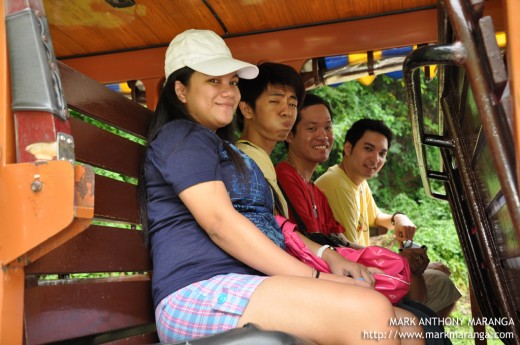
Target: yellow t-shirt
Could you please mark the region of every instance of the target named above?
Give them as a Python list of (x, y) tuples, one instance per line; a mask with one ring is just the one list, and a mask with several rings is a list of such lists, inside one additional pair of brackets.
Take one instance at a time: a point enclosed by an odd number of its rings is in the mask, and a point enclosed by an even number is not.
[(315, 182), (316, 186), (325, 194), (332, 209), (336, 220), (345, 228), (345, 235), (349, 241), (365, 246), (370, 245), (370, 240), (369, 227), (375, 225), (375, 218), (380, 212), (373, 198), (369, 185), (365, 180), (358, 186), (351, 181), (340, 166), (336, 165), (331, 167), (321, 176)]
[(284, 214), (282, 215), (288, 219), (288, 206), (286, 201), (278, 185), (277, 181), (276, 172), (273, 164), (271, 160), (269, 155), (263, 149), (247, 140), (239, 140), (236, 142), (236, 146), (251, 158), (258, 165), (267, 181), (272, 187), (277, 194), (281, 204)]

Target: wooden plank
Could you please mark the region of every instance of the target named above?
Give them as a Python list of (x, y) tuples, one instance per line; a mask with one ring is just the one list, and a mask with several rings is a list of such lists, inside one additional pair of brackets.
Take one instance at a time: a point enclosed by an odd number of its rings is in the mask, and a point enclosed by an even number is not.
[(86, 123), (79, 119), (71, 118), (70, 123), (74, 140), (76, 160), (91, 165), (120, 173), (127, 176), (138, 177), (140, 161), (144, 150), (143, 146), (127, 139)]
[(99, 226), (92, 226), (68, 242), (27, 266), (25, 270), (27, 274), (57, 274), (103, 272), (138, 272), (151, 271), (152, 265), (148, 251), (144, 246), (141, 231)]
[(94, 213), (96, 217), (130, 222), (133, 223), (140, 223), (138, 215), (138, 205), (136, 197), (136, 186), (131, 184), (115, 180), (104, 176), (96, 175), (95, 181), (96, 195)]
[(25, 312), (26, 336), (27, 344), (40, 344), (81, 337), (155, 322), (149, 280), (135, 280), (131, 276), (130, 279), (108, 279), (104, 280), (88, 279), (81, 282), (67, 281), (60, 281), (53, 285), (30, 287), (26, 289), (25, 302)]
[(152, 112), (135, 102), (113, 91), (66, 65), (58, 61), (59, 70), (66, 101), (70, 108), (74, 109), (86, 115), (91, 116), (117, 128), (122, 129), (140, 137), (145, 138), (148, 125)]
[[(184, 1), (181, 7), (177, 2), (169, 0), (139, 0), (133, 8), (115, 9), (107, 5), (104, 0), (91, 0), (86, 4), (46, 0), (45, 4), (57, 56), (91, 55), (97, 53), (167, 44), (179, 32), (195, 27), (213, 30), (221, 35), (226, 34), (225, 29), (231, 34), (238, 34), (280, 28), (289, 28), (329, 21), (346, 20), (355, 18), (382, 15), (394, 12), (407, 11), (426, 6), (432, 7), (436, 5), (437, 0), (401, 0), (383, 1), (379, 0), (347, 1), (328, 0), (312, 1), (290, 0), (269, 0), (242, 2), (234, 0), (202, 1)], [(88, 25), (92, 23), (101, 23), (107, 21), (114, 25)], [(129, 27), (139, 27), (141, 30), (128, 30)]]
[[(89, 54), (94, 52), (109, 51), (154, 45), (171, 40), (176, 32), (202, 25), (217, 32), (221, 31), (219, 24), (203, 1), (191, 0), (179, 2), (168, 0), (142, 0), (136, 1), (136, 6), (128, 8), (112, 8), (104, 0), (74, 1), (55, 1), (45, 0), (45, 5), (49, 21), (49, 25), (57, 56), (64, 56)], [(238, 6), (236, 2), (231, 6)], [(135, 31), (131, 28), (140, 28)]]

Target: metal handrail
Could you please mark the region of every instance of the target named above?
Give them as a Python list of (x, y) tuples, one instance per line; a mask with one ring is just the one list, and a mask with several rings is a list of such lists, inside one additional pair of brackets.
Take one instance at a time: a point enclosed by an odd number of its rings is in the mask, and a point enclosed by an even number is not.
[(444, 172), (432, 171), (428, 171), (427, 158), (422, 146), (427, 145), (435, 147), (452, 149), (454, 145), (452, 140), (443, 137), (439, 135), (426, 134), (424, 130), (424, 118), (420, 88), (420, 68), (435, 64), (439, 65), (448, 64), (463, 60), (462, 55), (464, 51), (460, 43), (456, 43), (452, 45), (438, 46), (424, 46), (415, 50), (408, 55), (403, 64), (404, 81), (407, 86), (409, 111), (413, 135), (422, 183), (427, 195), (445, 200), (447, 196), (432, 191), (429, 181), (431, 179), (445, 180), (446, 176)]
[[(459, 112), (454, 107), (452, 95), (441, 95), (439, 113), (444, 117), (451, 132), (455, 134), (452, 141), (442, 137), (433, 139), (424, 133), (424, 121), (421, 101), (419, 67), (435, 64), (460, 66), (464, 68), (479, 111), (482, 129), (488, 145), (511, 219), (512, 225), (520, 240), (520, 203), (514, 170), (514, 156), (510, 150), (512, 137), (498, 100), (507, 82), (507, 75), (500, 59), (500, 53), (494, 37), (494, 32), (490, 17), (481, 18), (483, 3), (458, 0), (440, 0), (444, 12), (439, 17), (446, 25), (449, 18), (453, 32), (443, 34), (447, 37), (454, 36), (459, 40), (451, 44), (423, 47), (409, 54), (403, 66), (405, 82), (407, 86), (412, 130), (423, 184), (427, 193), (433, 196), (428, 179), (433, 177), (442, 179), (443, 174), (438, 175), (427, 171), (427, 161), (423, 146), (427, 145), (448, 149), (450, 145), (459, 148), (454, 151), (457, 161), (469, 210), (472, 215), (475, 229), (482, 244), (481, 249), (486, 261), (494, 291), (500, 297), (498, 301), (503, 315), (518, 320), (514, 306), (509, 303), (512, 297), (507, 285), (503, 284), (505, 277), (489, 217), (483, 204), (471, 165), (470, 152), (461, 152), (465, 147), (464, 139), (457, 135), (461, 130), (458, 123), (450, 115)], [(440, 72), (440, 79), (444, 78), (444, 72)], [(520, 340), (516, 339), (513, 343), (518, 344)], [(441, 44), (447, 41), (440, 39)], [(440, 85), (445, 85), (442, 79)]]
[[(476, 104), (479, 110), (483, 131), (488, 140), (488, 144), (511, 218), (518, 239), (520, 239), (520, 200), (516, 183), (515, 165), (513, 161), (514, 156), (510, 153), (511, 145), (511, 135), (508, 129), (503, 126), (502, 118), (494, 98), (496, 86), (486, 82), (489, 78), (483, 77), (488, 74), (479, 57), (482, 53), (480, 47), (485, 46), (489, 57), (499, 58), (498, 46), (490, 46), (482, 42), (479, 46), (475, 40), (475, 30), (489, 24), (490, 18), (482, 18), (470, 28), (467, 23), (473, 22), (471, 16), (471, 8), (466, 8), (461, 0), (447, 0), (446, 6), (452, 25), (457, 37), (464, 45), (464, 58), (460, 64), (464, 66), (474, 95)], [(494, 83), (500, 83), (495, 75), (505, 74), (505, 67), (503, 73), (494, 70), (495, 65), (488, 67), (492, 72)]]

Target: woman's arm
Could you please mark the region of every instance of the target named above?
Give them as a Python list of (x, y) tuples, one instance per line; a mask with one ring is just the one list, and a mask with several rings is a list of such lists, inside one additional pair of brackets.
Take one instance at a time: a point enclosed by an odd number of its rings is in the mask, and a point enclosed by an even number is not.
[[(334, 274), (342, 276), (349, 276), (357, 279), (361, 278), (373, 287), (375, 281), (373, 277), (370, 273), (372, 270), (363, 265), (348, 260), (334, 250), (328, 248), (323, 251), (322, 258), (327, 264), (331, 272)], [(318, 250), (323, 246), (309, 239), (299, 232), (297, 234), (311, 251), (313, 253), (317, 255)], [(379, 270), (376, 271), (371, 273), (383, 273)]]
[[(199, 224), (208, 234), (214, 243), (232, 256), (251, 267), (268, 275), (287, 275), (307, 277), (312, 277), (313, 270), (308, 266), (294, 258), (277, 246), (250, 221), (234, 209), (224, 184), (220, 181), (212, 181), (198, 184), (188, 188), (181, 192), (179, 196)], [(319, 279), (326, 279), (351, 284), (366, 286), (364, 283), (345, 277), (329, 274), (321, 274)]]

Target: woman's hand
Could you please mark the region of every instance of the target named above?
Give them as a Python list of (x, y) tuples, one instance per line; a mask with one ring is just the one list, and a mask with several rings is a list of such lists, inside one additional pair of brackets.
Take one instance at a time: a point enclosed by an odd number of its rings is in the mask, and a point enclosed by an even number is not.
[(372, 287), (369, 283), (364, 280), (361, 280), (350, 277), (329, 273), (322, 273), (324, 272), (320, 273), (319, 279), (327, 280), (341, 283), (343, 284), (359, 286), (367, 288), (372, 288)]
[(368, 270), (370, 274), (387, 274), (384, 271), (378, 268), (374, 267), (367, 267)]
[(375, 282), (370, 270), (366, 266), (356, 263), (349, 261), (335, 251), (336, 250), (327, 249), (323, 254), (323, 258), (327, 263), (331, 272), (337, 275), (351, 277), (359, 281), (364, 281), (373, 287)]

